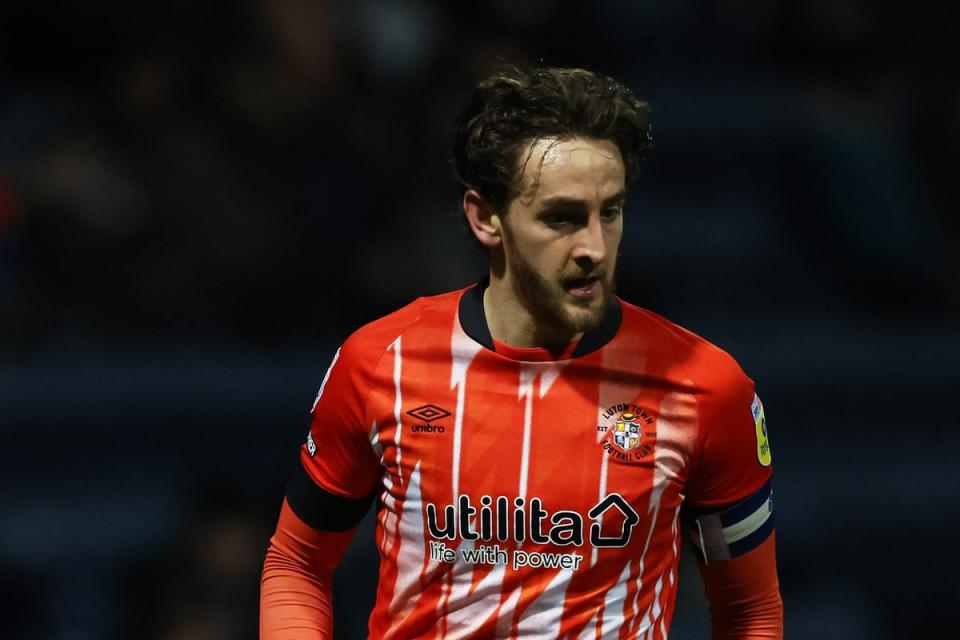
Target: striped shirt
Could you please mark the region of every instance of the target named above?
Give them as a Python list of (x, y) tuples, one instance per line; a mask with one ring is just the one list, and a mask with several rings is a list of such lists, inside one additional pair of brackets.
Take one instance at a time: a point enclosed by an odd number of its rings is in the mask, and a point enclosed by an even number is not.
[(557, 359), (544, 349), (514, 349), (491, 338), (483, 313), (482, 284), (417, 301), (356, 331), (337, 352), (314, 403), (311, 428), (301, 454), (303, 481), (291, 483), (287, 498), (296, 513), (319, 528), (346, 529), (356, 522), (371, 495), (378, 500), (377, 526), (380, 572), (376, 603), (368, 624), (371, 638), (666, 638), (674, 608), (683, 523), (701, 560), (720, 561), (749, 551), (768, 537), (773, 525), (769, 484), (771, 470), (765, 420), (753, 383), (726, 352), (657, 315), (614, 297), (601, 324)]

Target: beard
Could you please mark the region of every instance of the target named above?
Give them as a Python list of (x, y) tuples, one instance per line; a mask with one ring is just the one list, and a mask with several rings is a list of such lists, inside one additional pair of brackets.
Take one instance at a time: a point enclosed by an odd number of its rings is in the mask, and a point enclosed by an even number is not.
[(573, 304), (564, 285), (570, 281), (590, 275), (599, 275), (579, 272), (562, 276), (555, 281), (549, 280), (536, 270), (519, 252), (514, 250), (510, 252), (509, 264), (515, 276), (514, 287), (519, 299), (536, 321), (554, 329), (575, 334), (588, 332), (598, 328), (602, 322), (609, 302), (615, 290), (615, 281), (614, 274), (600, 273), (596, 285), (600, 290), (593, 296), (582, 300), (573, 299)]

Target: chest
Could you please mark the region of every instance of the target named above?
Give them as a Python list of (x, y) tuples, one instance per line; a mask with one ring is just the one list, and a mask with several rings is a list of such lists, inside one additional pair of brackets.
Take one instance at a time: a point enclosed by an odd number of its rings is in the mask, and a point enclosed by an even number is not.
[[(652, 502), (680, 504), (690, 447), (696, 426), (695, 397), (685, 388), (623, 368), (603, 367), (601, 363), (476, 363), (460, 376), (450, 365), (411, 358), (401, 373), (380, 385), (370, 399), (388, 485), (398, 498), (421, 500), (425, 515), (441, 533), (459, 536), (464, 532), (517, 539), (532, 535), (535, 525), (542, 540), (549, 539), (551, 530), (556, 530), (558, 543), (579, 519), (584, 533), (599, 512), (615, 538), (627, 523), (650, 511)], [(409, 495), (409, 484), (416, 483), (416, 496)]]

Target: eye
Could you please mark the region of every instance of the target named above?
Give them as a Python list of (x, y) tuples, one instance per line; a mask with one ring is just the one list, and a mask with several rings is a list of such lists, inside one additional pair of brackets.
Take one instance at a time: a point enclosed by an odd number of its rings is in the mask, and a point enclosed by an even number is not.
[(601, 211), (601, 218), (606, 221), (612, 221), (617, 219), (622, 213), (622, 209), (618, 207), (609, 207)]
[(575, 223), (577, 216), (571, 213), (557, 212), (549, 213), (542, 216), (542, 219), (546, 225), (557, 229), (566, 227)]

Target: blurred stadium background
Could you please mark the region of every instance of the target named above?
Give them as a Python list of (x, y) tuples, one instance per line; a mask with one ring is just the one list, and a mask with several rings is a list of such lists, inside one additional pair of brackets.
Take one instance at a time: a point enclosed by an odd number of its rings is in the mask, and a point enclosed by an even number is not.
[[(960, 521), (960, 431), (960, 74), (956, 71), (958, 23), (942, 4), (832, 0), (573, 1), (281, 0), (96, 2), (4, 3), (0, 17), (0, 606), (2, 638), (207, 640), (256, 638), (258, 576), (287, 475), (308, 425), (308, 410), (333, 351), (352, 329), (419, 296), (461, 287), (483, 274), (484, 258), (463, 235), (448, 158), (452, 118), (470, 87), (498, 60), (594, 68), (619, 78), (652, 103), (655, 146), (629, 203), (621, 260), (621, 294), (696, 331), (733, 353), (756, 381), (766, 406), (774, 449), (781, 576), (789, 638), (870, 639), (935, 638), (957, 623), (960, 570), (951, 544)], [(338, 638), (362, 638), (376, 574), (367, 527), (338, 575)], [(686, 565), (672, 638), (707, 638), (705, 609), (695, 571)]]

